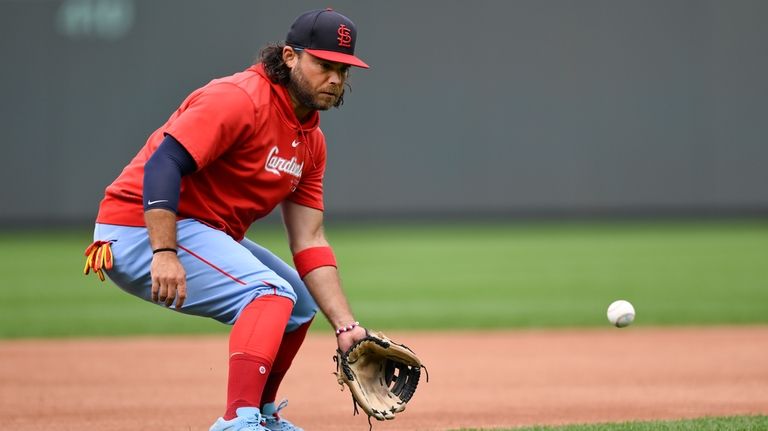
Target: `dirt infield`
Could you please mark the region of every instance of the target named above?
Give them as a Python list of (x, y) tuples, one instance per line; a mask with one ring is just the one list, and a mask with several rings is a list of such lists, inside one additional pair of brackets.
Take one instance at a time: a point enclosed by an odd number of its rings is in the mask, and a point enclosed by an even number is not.
[[(423, 357), (429, 371), (430, 383), (423, 382), (406, 412), (392, 422), (374, 423), (374, 430), (445, 430), (465, 427), (482, 428), (661, 418), (680, 418), (734, 414), (768, 414), (768, 327), (696, 328), (659, 329), (632, 327), (620, 329), (437, 333), (393, 333), (388, 335), (404, 341)], [(0, 342), (0, 429), (19, 431), (71, 431), (206, 430), (222, 411), (225, 395), (227, 339), (222, 336), (141, 338)], [(336, 384), (332, 359), (333, 337), (311, 334), (279, 394), (291, 400), (285, 416), (309, 431), (368, 430), (365, 416), (352, 416), (352, 398)], [(448, 353), (447, 345), (462, 347), (458, 352)]]

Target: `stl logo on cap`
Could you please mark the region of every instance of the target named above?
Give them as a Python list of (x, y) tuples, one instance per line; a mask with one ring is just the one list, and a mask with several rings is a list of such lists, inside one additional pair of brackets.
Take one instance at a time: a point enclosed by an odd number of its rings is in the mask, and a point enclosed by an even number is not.
[(352, 39), (351, 34), (351, 30), (344, 24), (340, 24), (339, 28), (337, 32), (339, 36), (337, 39), (340, 47), (347, 47), (347, 48), (351, 47), (351, 43)]

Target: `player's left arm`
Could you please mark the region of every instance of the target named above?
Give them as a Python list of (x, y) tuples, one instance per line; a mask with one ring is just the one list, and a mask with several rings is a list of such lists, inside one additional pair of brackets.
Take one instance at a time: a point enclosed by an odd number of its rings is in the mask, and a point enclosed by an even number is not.
[[(351, 308), (342, 287), (338, 270), (335, 264), (335, 260), (327, 258), (327, 253), (332, 252), (324, 233), (322, 211), (290, 201), (285, 201), (282, 205), (282, 212), (291, 251), (295, 260), (303, 251), (305, 257), (307, 253), (316, 255), (310, 258), (310, 264), (297, 262), (297, 266), (306, 266), (299, 269), (301, 274), (304, 270), (308, 271), (303, 275), (303, 280), (309, 291), (317, 303), (320, 309), (334, 328), (339, 328), (349, 325), (355, 321)], [(337, 339), (340, 350), (345, 351), (356, 341), (365, 337), (365, 329), (359, 326), (351, 330), (340, 334)]]

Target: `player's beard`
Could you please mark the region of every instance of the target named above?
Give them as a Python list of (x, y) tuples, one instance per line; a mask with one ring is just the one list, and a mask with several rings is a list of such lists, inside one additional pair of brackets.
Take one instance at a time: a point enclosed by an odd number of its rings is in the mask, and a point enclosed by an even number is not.
[(344, 92), (343, 87), (340, 93), (334, 89), (325, 89), (339, 95), (330, 99), (326, 98), (321, 99), (319, 92), (313, 91), (309, 83), (304, 76), (299, 67), (293, 67), (290, 72), (290, 79), (287, 86), (292, 95), (296, 98), (297, 102), (307, 108), (314, 110), (327, 110), (331, 108), (340, 106), (343, 100), (343, 96)]

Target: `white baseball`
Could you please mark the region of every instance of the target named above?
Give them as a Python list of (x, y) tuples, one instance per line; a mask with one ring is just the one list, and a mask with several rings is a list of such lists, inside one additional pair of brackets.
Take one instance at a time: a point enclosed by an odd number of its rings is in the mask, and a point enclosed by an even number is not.
[(617, 300), (610, 304), (607, 311), (607, 316), (610, 323), (619, 328), (625, 327), (629, 325), (634, 321), (635, 315), (635, 310), (632, 304), (625, 300)]

